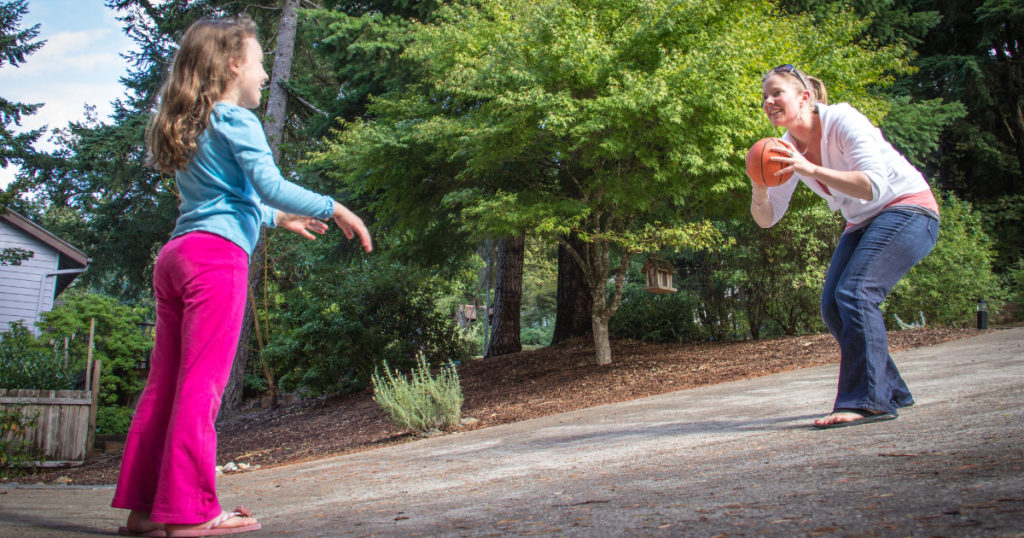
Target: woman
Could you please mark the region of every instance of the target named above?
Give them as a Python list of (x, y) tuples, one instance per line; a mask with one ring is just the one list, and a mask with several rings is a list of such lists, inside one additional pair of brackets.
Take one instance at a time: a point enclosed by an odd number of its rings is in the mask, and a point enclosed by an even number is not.
[(821, 296), (822, 319), (841, 347), (841, 359), (838, 392), (832, 413), (813, 422), (817, 428), (841, 427), (898, 418), (897, 409), (915, 403), (889, 354), (886, 331), (880, 305), (894, 285), (935, 246), (938, 232), (938, 205), (925, 178), (889, 144), (865, 116), (846, 103), (828, 105), (826, 88), (820, 81), (787, 64), (772, 69), (763, 78), (763, 109), (775, 126), (787, 128), (783, 139), (788, 149), (778, 149), (774, 159), (787, 165), (778, 174), (794, 173), (788, 181), (776, 187), (765, 187), (753, 181), (751, 214), (760, 227), (771, 227), (783, 217), (797, 184), (802, 182), (844, 216), (848, 224), (834, 253)]

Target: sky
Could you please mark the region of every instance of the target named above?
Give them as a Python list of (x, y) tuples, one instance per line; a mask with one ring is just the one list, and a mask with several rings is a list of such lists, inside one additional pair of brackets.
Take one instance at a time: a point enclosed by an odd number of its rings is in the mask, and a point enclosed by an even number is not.
[[(22, 128), (28, 130), (47, 125), (53, 128), (66, 126), (70, 122), (85, 119), (84, 108), (86, 104), (96, 106), (99, 119), (106, 122), (113, 109), (110, 103), (125, 94), (119, 80), (127, 71), (127, 62), (120, 56), (135, 46), (123, 33), (113, 11), (104, 6), (104, 0), (28, 0), (28, 14), (22, 20), (21, 29), (40, 24), (39, 38), (47, 43), (16, 68), (6, 64), (0, 68), (0, 96), (16, 102), (45, 104), (33, 116), (23, 117)], [(14, 179), (15, 169), (10, 167), (0, 170), (0, 188), (4, 188)], [(36, 144), (37, 150), (48, 151), (54, 148), (45, 134)]]

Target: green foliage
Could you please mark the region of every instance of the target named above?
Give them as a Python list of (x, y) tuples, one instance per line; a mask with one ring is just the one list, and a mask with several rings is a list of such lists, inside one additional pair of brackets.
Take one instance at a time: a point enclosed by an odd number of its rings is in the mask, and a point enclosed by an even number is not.
[(56, 346), (50, 347), (40, 344), (28, 329), (20, 322), (11, 322), (7, 332), (0, 334), (0, 388), (11, 389), (67, 390), (74, 389), (75, 381), (74, 369), (64, 365), (62, 353)]
[(0, 266), (19, 266), (22, 262), (31, 258), (34, 254), (33, 252), (25, 249), (14, 247), (0, 249)]
[(0, 407), (0, 478), (6, 478), (12, 474), (20, 474), (22, 470), (34, 461), (42, 459), (40, 454), (24, 436), (28, 429), (34, 426), (35, 417), (24, 414), (21, 409), (9, 407)]
[[(26, 61), (26, 57), (32, 54), (44, 45), (45, 41), (36, 41), (40, 28), (39, 23), (27, 29), (21, 29), (21, 20), (28, 12), (27, 0), (0, 1), (0, 67), (9, 66), (16, 68)], [(22, 117), (34, 114), (43, 105), (12, 102), (0, 97), (0, 167), (5, 168), (11, 163), (20, 164), (34, 152), (32, 145), (43, 133), (42, 129), (15, 134), (14, 128), (21, 125)]]
[[(887, 105), (866, 90), (906, 67), (898, 47), (866, 48), (857, 39), (863, 25), (850, 13), (839, 13), (814, 25), (802, 16), (778, 16), (767, 2), (552, 0), (494, 0), (443, 5), (430, 24), (413, 24), (403, 60), (416, 65), (419, 82), (378, 96), (369, 107), (371, 118), (342, 125), (311, 161), (325, 176), (350, 185), (378, 201), (375, 208), (418, 237), (448, 232), (457, 224), (462, 234), (485, 238), (530, 232), (553, 239), (573, 232), (586, 244), (579, 258), (589, 283), (623, 278), (625, 266), (611, 267), (609, 259), (664, 248), (706, 248), (716, 243), (707, 216), (744, 210), (740, 197), (727, 194), (748, 189), (741, 168), (746, 147), (771, 131), (759, 111), (761, 74), (772, 65), (794, 61), (833, 81), (833, 92), (879, 118)], [(608, 319), (617, 309), (617, 292), (607, 302), (595, 300), (595, 319)]]
[(644, 279), (636, 262), (632, 268), (625, 289), (623, 303), (611, 324), (612, 334), (616, 337), (668, 342), (707, 338), (716, 339), (743, 339), (748, 334), (754, 338), (782, 334), (797, 334), (822, 331), (818, 303), (825, 273), (842, 228), (842, 222), (821, 203), (800, 209), (793, 208), (774, 228), (760, 229), (748, 216), (717, 223), (721, 233), (734, 239), (728, 247), (703, 251), (686, 251), (666, 256), (676, 269), (674, 283), (678, 293), (659, 295), (642, 292)]
[(551, 341), (553, 336), (554, 324), (546, 325), (522, 326), (520, 333), (520, 343), (524, 346), (547, 346)]
[[(557, 304), (557, 247), (552, 243), (527, 236), (524, 261), (522, 292), (522, 323), (524, 327), (537, 327), (546, 324), (553, 326)], [(545, 343), (551, 342), (549, 338)]]
[(127, 406), (133, 395), (141, 391), (144, 382), (137, 377), (137, 364), (146, 360), (152, 348), (152, 337), (149, 330), (139, 325), (154, 316), (151, 307), (144, 305), (134, 307), (121, 304), (113, 297), (74, 290), (70, 290), (61, 295), (61, 304), (49, 312), (43, 314), (39, 324), (45, 332), (45, 337), (61, 343), (65, 337), (70, 338), (70, 353), (74, 367), (79, 371), (85, 368), (88, 352), (88, 342), (90, 319), (95, 319), (93, 359), (102, 360), (102, 369), (100, 381), (100, 405)]
[(896, 97), (890, 111), (881, 126), (886, 139), (915, 166), (923, 170), (936, 164), (938, 156), (936, 154), (943, 131), (954, 122), (963, 118), (968, 113), (960, 102), (943, 103), (941, 99), (934, 99), (916, 103), (912, 103), (909, 96)]
[(107, 406), (100, 406), (97, 411), (96, 422), (96, 434), (101, 435), (109, 435), (126, 434), (130, 426), (134, 411), (131, 407), (109, 405)]
[(636, 259), (632, 264), (624, 287), (622, 303), (609, 325), (610, 334), (616, 338), (661, 342), (679, 342), (700, 339), (705, 332), (696, 318), (696, 313), (700, 305), (700, 299), (698, 295), (685, 287), (679, 280), (674, 280), (675, 287), (681, 288), (678, 293), (654, 294), (643, 291), (646, 277), (640, 270), (645, 261)]
[[(1024, 194), (1024, 124), (1019, 119), (1024, 108), (1024, 88), (1019, 82), (1024, 76), (1024, 65), (1021, 61), (1020, 38), (1024, 29), (1024, 10), (1020, 2), (1003, 0), (975, 0), (956, 2), (930, 0), (913, 4), (920, 9), (934, 9), (942, 12), (942, 19), (915, 48), (919, 55), (913, 62), (918, 71), (898, 82), (896, 90), (910, 95), (917, 101), (939, 98), (948, 103), (960, 102), (967, 112), (963, 119), (952, 124), (944, 131), (939, 150), (925, 172), (943, 191), (952, 191), (979, 210), (1000, 205), (1002, 198)], [(1023, 254), (1024, 242), (1020, 238), (1019, 217), (1003, 216), (1009, 226), (990, 226), (986, 228), (996, 241), (993, 246), (999, 252), (996, 267), (1003, 271)]]
[(997, 271), (1007, 271), (1014, 262), (1024, 255), (1024, 221), (1021, 217), (1024, 213), (1024, 192), (1019, 191), (1013, 194), (1008, 193), (997, 198), (980, 201), (974, 204), (975, 210), (980, 213), (984, 228), (991, 238), (995, 240), (994, 245), (998, 253), (994, 265)]
[(1024, 258), (1021, 258), (1005, 273), (1006, 287), (1009, 293), (1008, 301), (1013, 305), (1013, 317), (1018, 320), (1024, 319)]
[(316, 394), (361, 390), (368, 385), (376, 364), (386, 361), (400, 368), (409, 366), (409, 358), (422, 352), (429, 361), (460, 360), (468, 356), (468, 349), (448, 311), (437, 310), (436, 304), (447, 291), (445, 282), (424, 272), (414, 272), (379, 255), (341, 270), (331, 267), (315, 272), (294, 288), (283, 292), (282, 299), (289, 314), (279, 320), (280, 326), (272, 335), (262, 357), (278, 372), (281, 386), (287, 390), (301, 389)]
[[(81, 284), (124, 300), (137, 300), (148, 295), (156, 253), (170, 234), (177, 216), (178, 199), (172, 177), (162, 176), (146, 166), (142, 140), (148, 116), (140, 113), (123, 117), (115, 124), (101, 124), (94, 114), (86, 121), (55, 130), (53, 141), (62, 146), (57, 155), (37, 157), (23, 167), (23, 172), (11, 188), (32, 194), (33, 202), (19, 208), (35, 217), (42, 227), (91, 254), (90, 270), (78, 277)], [(128, 227), (133, 233), (124, 233)]]
[(868, 21), (861, 36), (864, 40), (872, 40), (886, 46), (904, 46), (910, 49), (920, 44), (929, 31), (940, 22), (941, 16), (938, 11), (922, 8), (921, 3), (897, 2), (890, 0), (844, 0), (825, 2), (818, 0), (780, 0), (778, 3), (781, 8), (792, 13), (809, 13), (817, 19), (827, 19), (839, 9), (847, 10)]
[(893, 289), (883, 306), (889, 324), (895, 326), (894, 315), (906, 320), (916, 319), (922, 311), (929, 325), (971, 327), (975, 321), (977, 301), (985, 297), (989, 302), (991, 310), (997, 310), (1004, 295), (999, 278), (991, 271), (995, 255), (991, 241), (982, 226), (980, 217), (969, 204), (950, 194), (941, 200), (941, 221), (938, 241), (933, 251), (908, 273)]
[(762, 329), (767, 329), (769, 334), (798, 334), (823, 330), (818, 301), (832, 254), (843, 230), (842, 219), (820, 203), (801, 209), (788, 211), (785, 217), (772, 228), (761, 229), (750, 219), (743, 219), (733, 227), (737, 236), (736, 246), (730, 250), (727, 270), (736, 271), (734, 278), (739, 288), (752, 336), (759, 337)]
[(372, 376), (374, 394), (373, 398), (388, 415), (394, 424), (422, 435), (434, 430), (448, 430), (457, 426), (461, 419), (461, 410), (463, 402), (462, 389), (457, 371), (452, 361), (442, 367), (436, 376), (431, 374), (429, 365), (423, 354), (418, 354), (415, 366), (408, 379), (396, 370), (393, 374), (389, 369), (387, 362), (383, 362), (384, 376), (375, 371)]

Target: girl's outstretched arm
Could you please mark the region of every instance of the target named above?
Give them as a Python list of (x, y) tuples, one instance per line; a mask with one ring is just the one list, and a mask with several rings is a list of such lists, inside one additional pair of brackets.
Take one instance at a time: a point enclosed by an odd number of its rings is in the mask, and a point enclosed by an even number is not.
[(372, 252), (372, 241), (366, 227), (361, 219), (344, 206), (335, 201), (332, 218), (349, 240), (358, 235), (362, 246), (366, 252)]

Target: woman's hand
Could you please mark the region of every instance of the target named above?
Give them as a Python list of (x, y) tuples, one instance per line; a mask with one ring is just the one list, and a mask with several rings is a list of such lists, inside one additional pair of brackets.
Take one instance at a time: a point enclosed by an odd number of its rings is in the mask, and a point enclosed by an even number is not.
[(332, 218), (349, 240), (358, 235), (362, 246), (366, 252), (372, 252), (372, 241), (366, 227), (361, 219), (344, 206), (337, 202), (334, 203), (334, 212)]
[(794, 172), (805, 178), (814, 179), (829, 189), (841, 192), (847, 195), (864, 200), (872, 200), (874, 196), (873, 187), (867, 175), (858, 170), (844, 171), (836, 170), (817, 165), (806, 159), (796, 148), (793, 144), (783, 139), (782, 141), (788, 149), (774, 147), (770, 150), (780, 154), (770, 159), (787, 165), (775, 175), (780, 175), (790, 172)]
[(817, 172), (819, 167), (805, 158), (803, 154), (791, 143), (783, 138), (779, 140), (786, 146), (786, 150), (775, 145), (769, 150), (780, 154), (771, 158), (771, 160), (782, 163), (787, 166), (774, 175), (779, 176), (789, 173), (796, 173), (804, 177), (813, 177)]
[(289, 230), (309, 239), (314, 241), (315, 237), (311, 232), (315, 232), (322, 235), (326, 232), (328, 228), (326, 224), (318, 219), (311, 217), (287, 213), (279, 210), (277, 211), (276, 222), (277, 226)]
[(767, 187), (759, 183), (752, 181), (751, 212), (753, 219), (764, 229), (772, 226), (774, 218), (773, 209), (769, 199), (770, 195)]

